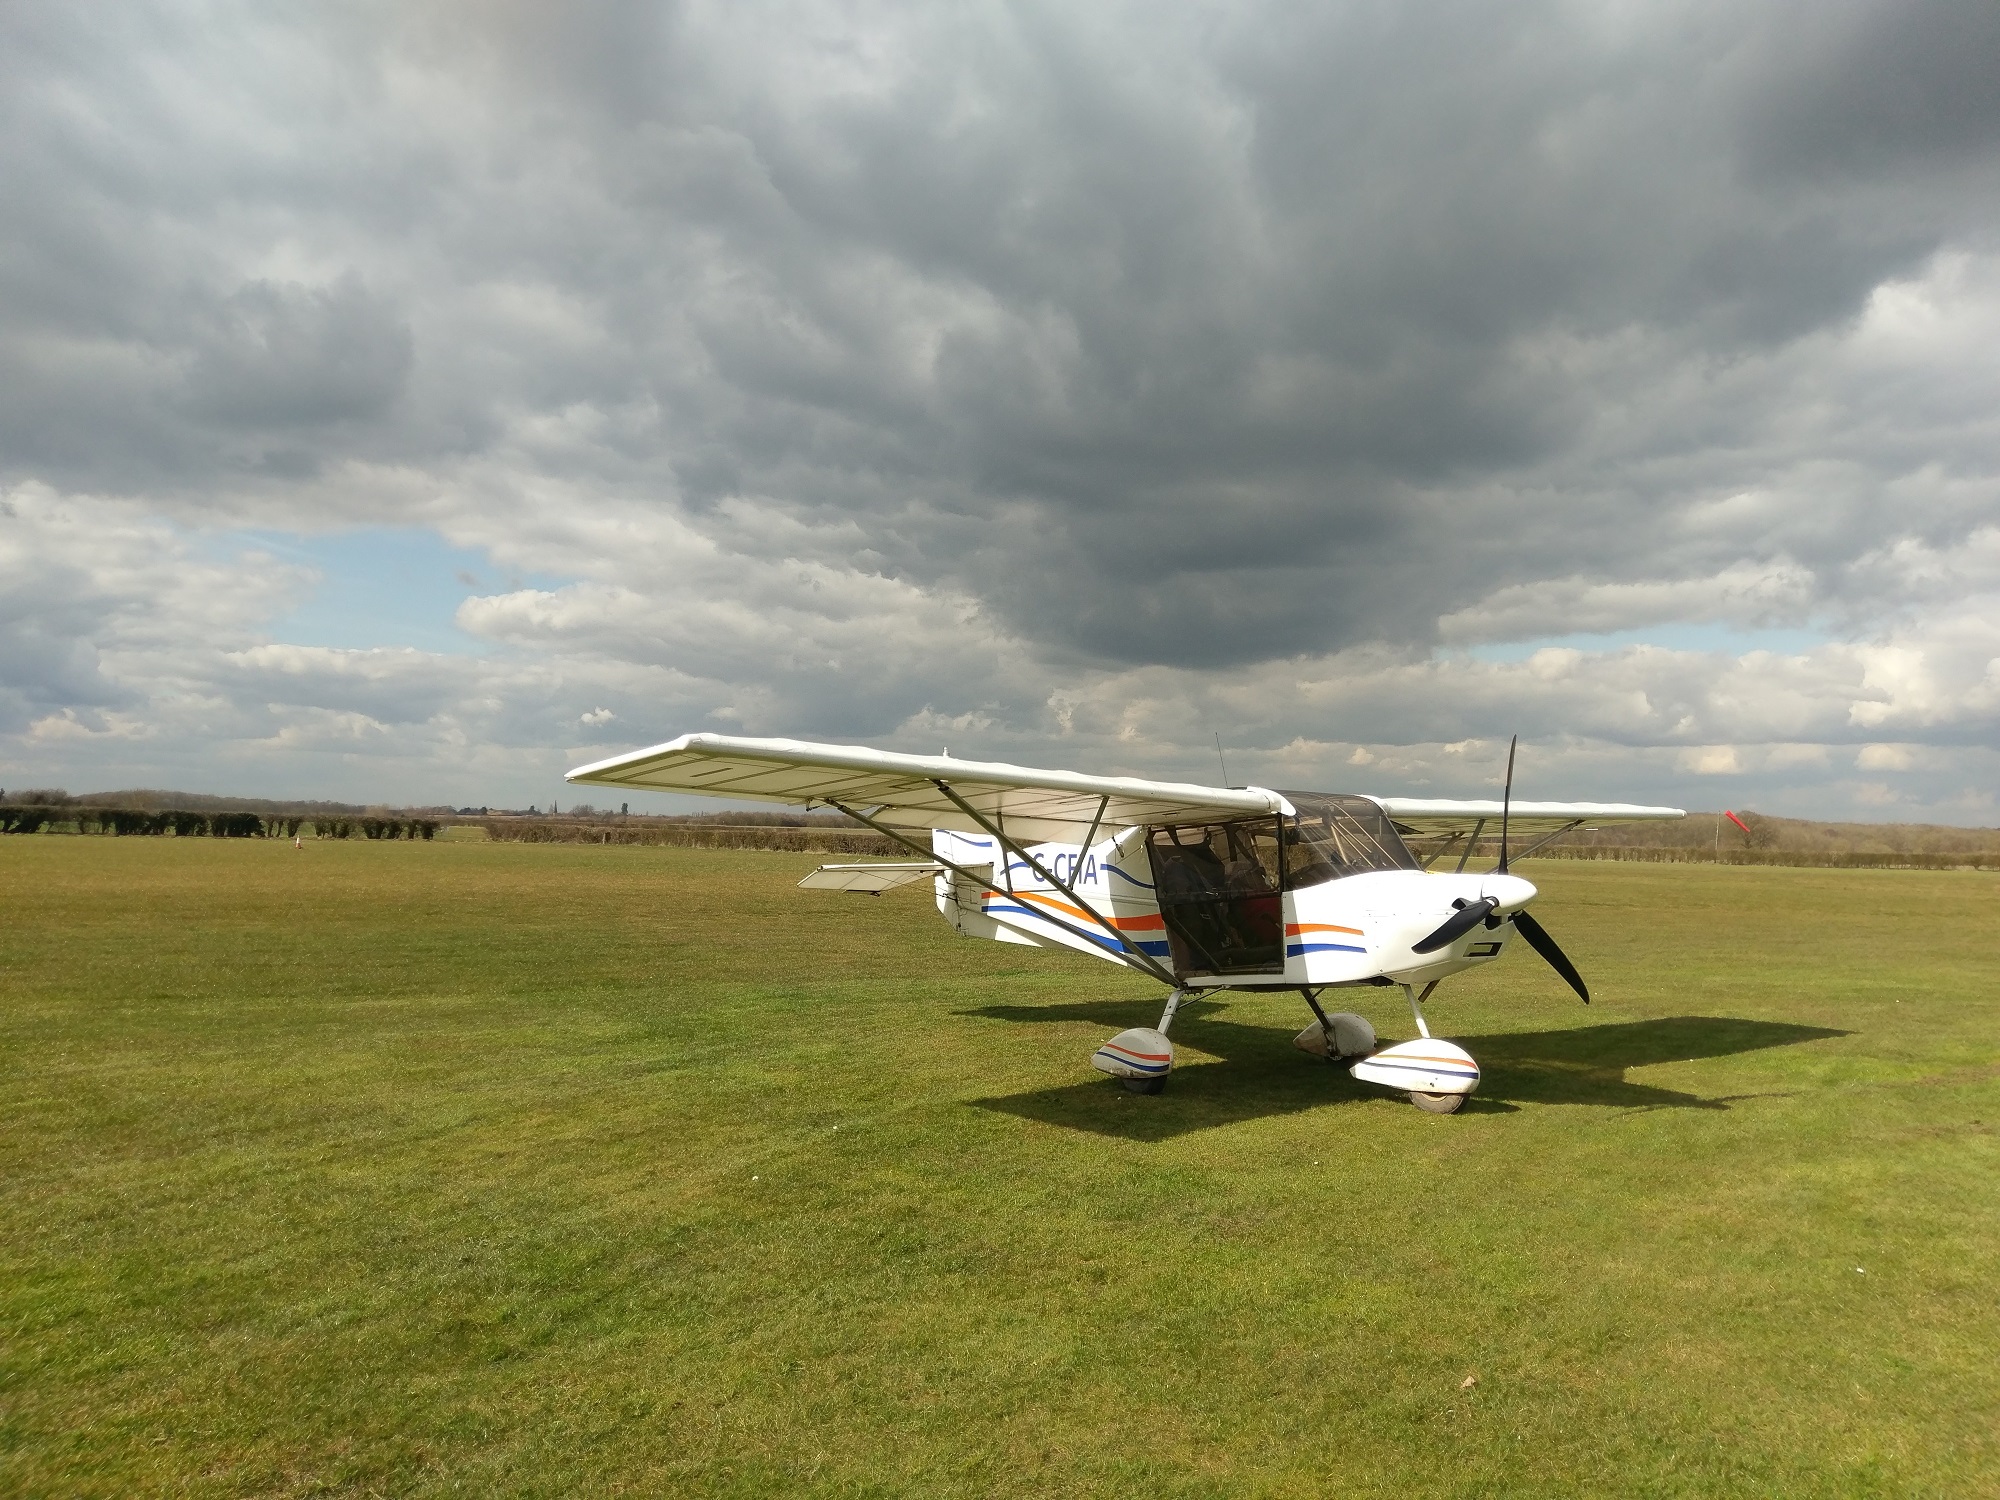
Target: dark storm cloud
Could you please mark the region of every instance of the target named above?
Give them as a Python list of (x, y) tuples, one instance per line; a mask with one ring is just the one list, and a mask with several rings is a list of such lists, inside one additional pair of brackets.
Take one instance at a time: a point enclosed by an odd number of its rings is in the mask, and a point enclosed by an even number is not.
[(2000, 63), (2000, 8), (1970, 0), (1912, 0), (1902, 4), (1874, 7), (1802, 5), (1779, 19), (1790, 64), (1751, 110), (1751, 160), (1772, 177), (1793, 174), (1850, 176), (1947, 166), (1974, 160), (2000, 146), (2000, 90), (1993, 86)]
[[(971, 589), (1029, 638), (1114, 659), (1213, 664), (1380, 636), (1423, 641), (1441, 609), (1473, 592), (1578, 570), (1614, 577), (1727, 566), (1743, 544), (1670, 537), (1689, 475), (1644, 472), (1688, 435), (1639, 431), (1622, 452), (1578, 452), (1609, 397), (1643, 404), (1660, 386), (1845, 325), (1884, 279), (1912, 271), (1951, 237), (1991, 229), (1991, 198), (1969, 192), (1962, 142), (1944, 142), (1929, 191), (1774, 182), (1769, 168), (1811, 100), (1840, 85), (1839, 61), (1788, 46), (1796, 15), (1690, 10), (1639, 18), (1439, 6), (1289, 10), (1215, 19), (1194, 42), (1031, 9), (896, 34), (923, 67), (818, 50), (778, 26), (608, 14), (554, 65), (518, 37), (511, 75), (589, 124), (615, 187), (642, 184), (640, 213), (675, 248), (616, 295), (659, 335), (634, 351), (633, 378), (666, 404), (661, 439), (691, 505), (738, 493), (863, 516), (896, 566)], [(1795, 455), (1740, 455), (1799, 395), (1779, 369), (1768, 387), (1687, 416), (1699, 443), (1735, 463), (1697, 483), (1754, 484)], [(1875, 538), (1871, 525), (1828, 528), (1820, 517), (1813, 546), (1840, 563)], [(1963, 68), (1946, 48), (1903, 47), (1907, 87), (1923, 91), (1926, 67)], [(771, 74), (807, 68), (795, 91), (772, 87), (737, 51), (763, 46)], [(1857, 13), (1831, 17), (1851, 47), (1885, 22)], [(1312, 575), (1275, 589), (1256, 581), (1276, 559)]]

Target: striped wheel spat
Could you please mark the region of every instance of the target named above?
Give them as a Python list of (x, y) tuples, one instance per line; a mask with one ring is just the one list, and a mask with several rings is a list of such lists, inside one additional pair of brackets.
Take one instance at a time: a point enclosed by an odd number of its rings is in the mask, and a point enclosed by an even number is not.
[(1480, 1077), (1479, 1069), (1457, 1058), (1419, 1056), (1405, 1052), (1386, 1056), (1378, 1054), (1363, 1060), (1369, 1067), (1452, 1077), (1476, 1083)]
[(1171, 1054), (1144, 1053), (1124, 1047), (1115, 1040), (1100, 1047), (1094, 1056), (1107, 1059), (1148, 1075), (1168, 1073), (1172, 1060)]

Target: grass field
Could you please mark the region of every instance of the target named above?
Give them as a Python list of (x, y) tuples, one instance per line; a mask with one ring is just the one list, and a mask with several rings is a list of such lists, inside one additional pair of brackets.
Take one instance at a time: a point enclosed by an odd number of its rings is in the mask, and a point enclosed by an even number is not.
[[(10, 1495), (317, 1494), (1974, 1495), (2000, 1489), (2000, 1039), (1990, 956), (2000, 885), (1978, 874), (1536, 863), (1543, 916), (1600, 996), (1587, 1011), (1527, 952), (1439, 991), (1433, 1021), (1486, 1067), (1481, 1097), (1459, 1117), (1427, 1116), (1291, 1049), (1299, 1002), (1251, 996), (1182, 1013), (1182, 1065), (1164, 1097), (1135, 1098), (1086, 1070), (1099, 1040), (1156, 1017), (1158, 988), (1088, 960), (956, 939), (916, 890), (874, 900), (793, 891), (813, 857), (650, 848), (17, 837), (0, 842), (0, 1490)], [(1385, 1035), (1410, 1034), (1395, 992), (1361, 992)]]

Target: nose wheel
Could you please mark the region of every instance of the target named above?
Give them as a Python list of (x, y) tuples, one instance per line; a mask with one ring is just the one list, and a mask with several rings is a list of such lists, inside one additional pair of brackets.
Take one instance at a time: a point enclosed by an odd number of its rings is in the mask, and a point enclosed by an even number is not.
[(1477, 1088), (1480, 1076), (1476, 1061), (1455, 1043), (1432, 1037), (1421, 1010), (1422, 1002), (1436, 986), (1434, 981), (1419, 995), (1411, 985), (1403, 985), (1420, 1039), (1378, 1049), (1350, 1066), (1350, 1074), (1357, 1079), (1401, 1092), (1419, 1109), (1432, 1114), (1454, 1114), (1462, 1109), (1466, 1098)]

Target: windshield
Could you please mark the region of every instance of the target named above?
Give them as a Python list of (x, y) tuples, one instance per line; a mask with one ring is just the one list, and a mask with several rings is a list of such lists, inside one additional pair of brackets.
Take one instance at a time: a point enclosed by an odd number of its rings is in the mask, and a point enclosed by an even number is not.
[(1284, 794), (1297, 810), (1297, 816), (1283, 819), (1284, 884), (1293, 890), (1368, 871), (1420, 868), (1384, 811), (1373, 801), (1361, 796), (1289, 792)]

